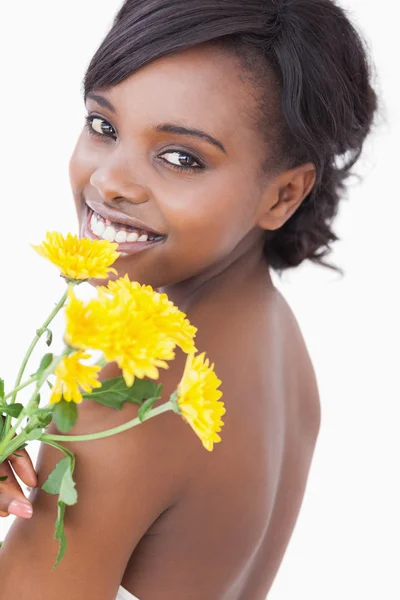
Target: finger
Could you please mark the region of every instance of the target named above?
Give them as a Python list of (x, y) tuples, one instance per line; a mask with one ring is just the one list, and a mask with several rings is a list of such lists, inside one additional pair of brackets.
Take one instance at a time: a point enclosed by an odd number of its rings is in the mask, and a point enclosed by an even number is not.
[[(28, 453), (25, 449), (15, 451), (19, 457), (13, 454), (9, 456), (7, 460), (11, 463), (15, 472), (18, 476), (27, 486), (32, 487), (36, 487), (38, 482), (37, 475), (34, 468), (32, 461)], [(5, 420), (4, 416), (0, 416), (0, 419)], [(16, 432), (13, 437), (13, 439), (16, 435)]]
[(32, 515), (32, 505), (26, 497), (16, 479), (11, 467), (7, 461), (0, 464), (0, 477), (7, 477), (6, 481), (0, 481), (0, 517), (5, 517), (12, 514), (26, 518), (30, 518)]
[(11, 463), (13, 469), (18, 476), (27, 486), (32, 487), (36, 487), (38, 483), (37, 475), (36, 473), (30, 456), (26, 450), (22, 449), (16, 451), (17, 456), (14, 454), (10, 455), (7, 460)]

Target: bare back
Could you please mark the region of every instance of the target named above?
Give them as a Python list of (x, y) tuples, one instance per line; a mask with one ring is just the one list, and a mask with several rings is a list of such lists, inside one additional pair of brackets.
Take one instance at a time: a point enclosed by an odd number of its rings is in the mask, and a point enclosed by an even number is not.
[(239, 289), (234, 282), (220, 286), (215, 294), (209, 294), (206, 303), (189, 315), (202, 334), (200, 350), (206, 349), (222, 382), (226, 409), (222, 439), (212, 453), (203, 452), (201, 462), (196, 463), (187, 491), (174, 506), (163, 513), (145, 534), (133, 552), (121, 584), (138, 597), (156, 600), (265, 600), (276, 575), (292, 533), (302, 503), (320, 423), (320, 408), (318, 390), (313, 368), (300, 330), (289, 306), (276, 288), (268, 287), (259, 276)]

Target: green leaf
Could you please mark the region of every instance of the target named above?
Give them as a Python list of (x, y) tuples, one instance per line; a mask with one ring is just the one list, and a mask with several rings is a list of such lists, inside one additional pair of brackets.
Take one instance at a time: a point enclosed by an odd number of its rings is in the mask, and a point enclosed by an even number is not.
[(141, 422), (143, 422), (146, 418), (147, 413), (151, 410), (154, 404), (159, 398), (158, 395), (157, 397), (149, 398), (144, 402), (140, 408), (138, 413), (138, 417)]
[(42, 484), (42, 489), (48, 493), (53, 494), (58, 494), (60, 493), (62, 481), (66, 471), (69, 469), (71, 461), (68, 456), (62, 459), (58, 462), (53, 470), (49, 475), (47, 479), (43, 485)]
[(135, 378), (134, 385), (130, 388), (126, 388), (131, 391), (132, 395), (141, 401), (148, 398), (158, 396), (158, 391), (162, 389), (162, 385), (157, 385), (154, 381), (143, 379)]
[(59, 500), (68, 505), (72, 505), (76, 503), (78, 497), (77, 492), (75, 489), (75, 483), (72, 476), (74, 466), (74, 462), (68, 455), (58, 462), (56, 466), (50, 474), (42, 487), (43, 490), (51, 494), (59, 494)]
[(47, 333), (46, 339), (46, 343), (49, 347), (51, 345), (52, 341), (52, 335), (53, 337), (52, 331), (48, 328), (42, 328), (37, 330), (36, 329), (36, 333), (40, 338), (46, 331)]
[(43, 432), (42, 428), (36, 428), (26, 434), (26, 439), (27, 441), (31, 441), (39, 439)]
[(4, 380), (0, 378), (0, 398), (1, 400), (4, 396)]
[(3, 414), (7, 414), (12, 416), (13, 417), (17, 418), (20, 414), (22, 410), (25, 407), (21, 404), (19, 403), (16, 403), (12, 404), (4, 404), (0, 405), (0, 413)]
[(77, 503), (78, 495), (75, 486), (76, 484), (73, 479), (71, 469), (71, 463), (70, 459), (66, 457), (69, 462), (68, 467), (65, 473), (61, 483), (60, 494), (60, 498), (58, 498), (68, 505), (73, 505)]
[(49, 347), (51, 345), (53, 337), (52, 331), (49, 329), (47, 329), (46, 343)]
[(56, 466), (42, 487), (43, 490), (52, 494), (59, 494), (58, 505), (58, 512), (56, 521), (54, 538), (60, 540), (60, 544), (55, 564), (53, 567), (53, 572), (66, 552), (67, 542), (64, 530), (64, 518), (66, 505), (72, 505), (76, 503), (78, 497), (74, 481), (72, 475), (74, 467), (74, 457), (73, 456), (67, 456), (58, 462)]
[(59, 500), (58, 503), (58, 511), (55, 531), (56, 537), (60, 537), (62, 532), (63, 524), (63, 520), (65, 513), (66, 504), (63, 502)]
[(40, 409), (35, 412), (35, 419), (36, 419), (39, 426), (45, 428), (52, 422), (53, 418), (53, 409), (49, 410), (50, 409)]
[(103, 380), (101, 388), (95, 388), (89, 393), (82, 393), (83, 398), (93, 400), (103, 405), (122, 410), (124, 403), (128, 402), (141, 405), (144, 399), (154, 397), (157, 389), (157, 385), (153, 381), (135, 378), (134, 384), (130, 387), (127, 386), (122, 376)]
[(60, 540), (60, 543), (56, 561), (53, 567), (53, 572), (66, 552), (67, 542), (64, 530), (64, 521), (65, 509), (67, 504), (73, 505), (77, 502), (77, 494), (72, 476), (75, 465), (75, 457), (71, 452), (53, 440), (44, 441), (57, 448), (68, 456), (58, 462), (56, 466), (50, 474), (42, 487), (43, 490), (51, 494), (59, 494), (57, 518), (55, 524), (55, 529), (54, 538)]
[(0, 482), (6, 481), (8, 478), (8, 476), (0, 476)]
[(58, 552), (55, 563), (52, 570), (53, 572), (63, 557), (65, 553), (67, 545), (67, 542), (64, 530), (64, 519), (66, 504), (59, 500), (58, 503), (58, 510), (57, 517), (55, 525), (55, 530), (54, 539), (59, 539), (60, 543)]
[(52, 387), (53, 389), (53, 384), (48, 380), (46, 380), (46, 382), (48, 385), (51, 391)]
[(55, 422), (58, 428), (61, 432), (66, 433), (74, 426), (77, 420), (78, 416), (78, 412), (77, 405), (73, 402), (68, 402), (63, 399), (60, 402), (56, 403), (53, 413)]
[(43, 356), (40, 363), (39, 367), (35, 375), (39, 378), (43, 373), (50, 365), (53, 360), (53, 355), (52, 353), (48, 353)]

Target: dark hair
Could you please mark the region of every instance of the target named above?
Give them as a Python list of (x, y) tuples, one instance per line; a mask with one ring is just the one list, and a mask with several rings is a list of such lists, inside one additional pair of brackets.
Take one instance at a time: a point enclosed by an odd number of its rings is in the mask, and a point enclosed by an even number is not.
[[(84, 99), (91, 90), (118, 84), (147, 63), (163, 56), (207, 42), (222, 44), (244, 59), (247, 69), (253, 70), (257, 80), (270, 88), (271, 83), (259, 69), (261, 63), (274, 73), (280, 95), (280, 153), (290, 168), (310, 161), (316, 166), (317, 178), (314, 187), (290, 219), (278, 230), (266, 233), (265, 252), (269, 265), (278, 272), (299, 265), (305, 258), (337, 271), (342, 270), (321, 260), (331, 251), (330, 244), (339, 239), (330, 227), (338, 209), (338, 203), (345, 190), (344, 184), (361, 153), (364, 141), (370, 131), (377, 106), (377, 97), (371, 85), (371, 71), (364, 42), (342, 9), (331, 0), (184, 0), (126, 0), (118, 12), (110, 30), (89, 64), (84, 80)], [(245, 60), (253, 54), (258, 60)]]

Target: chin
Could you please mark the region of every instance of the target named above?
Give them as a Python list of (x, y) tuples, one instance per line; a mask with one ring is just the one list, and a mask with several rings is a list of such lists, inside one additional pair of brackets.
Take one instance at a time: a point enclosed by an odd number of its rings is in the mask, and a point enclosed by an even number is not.
[[(130, 282), (137, 282), (143, 285), (152, 285), (152, 283), (148, 281), (143, 281), (139, 278), (132, 275), (128, 272), (124, 271), (125, 272), (118, 273), (118, 275), (114, 274), (110, 274), (109, 278), (101, 279), (97, 279), (89, 278), (87, 281), (88, 284), (94, 287), (103, 286), (107, 286), (110, 281), (115, 281), (120, 278), (125, 276), (127, 272)], [(116, 268), (113, 264), (112, 267)], [(154, 288), (154, 284), (152, 287)]]

